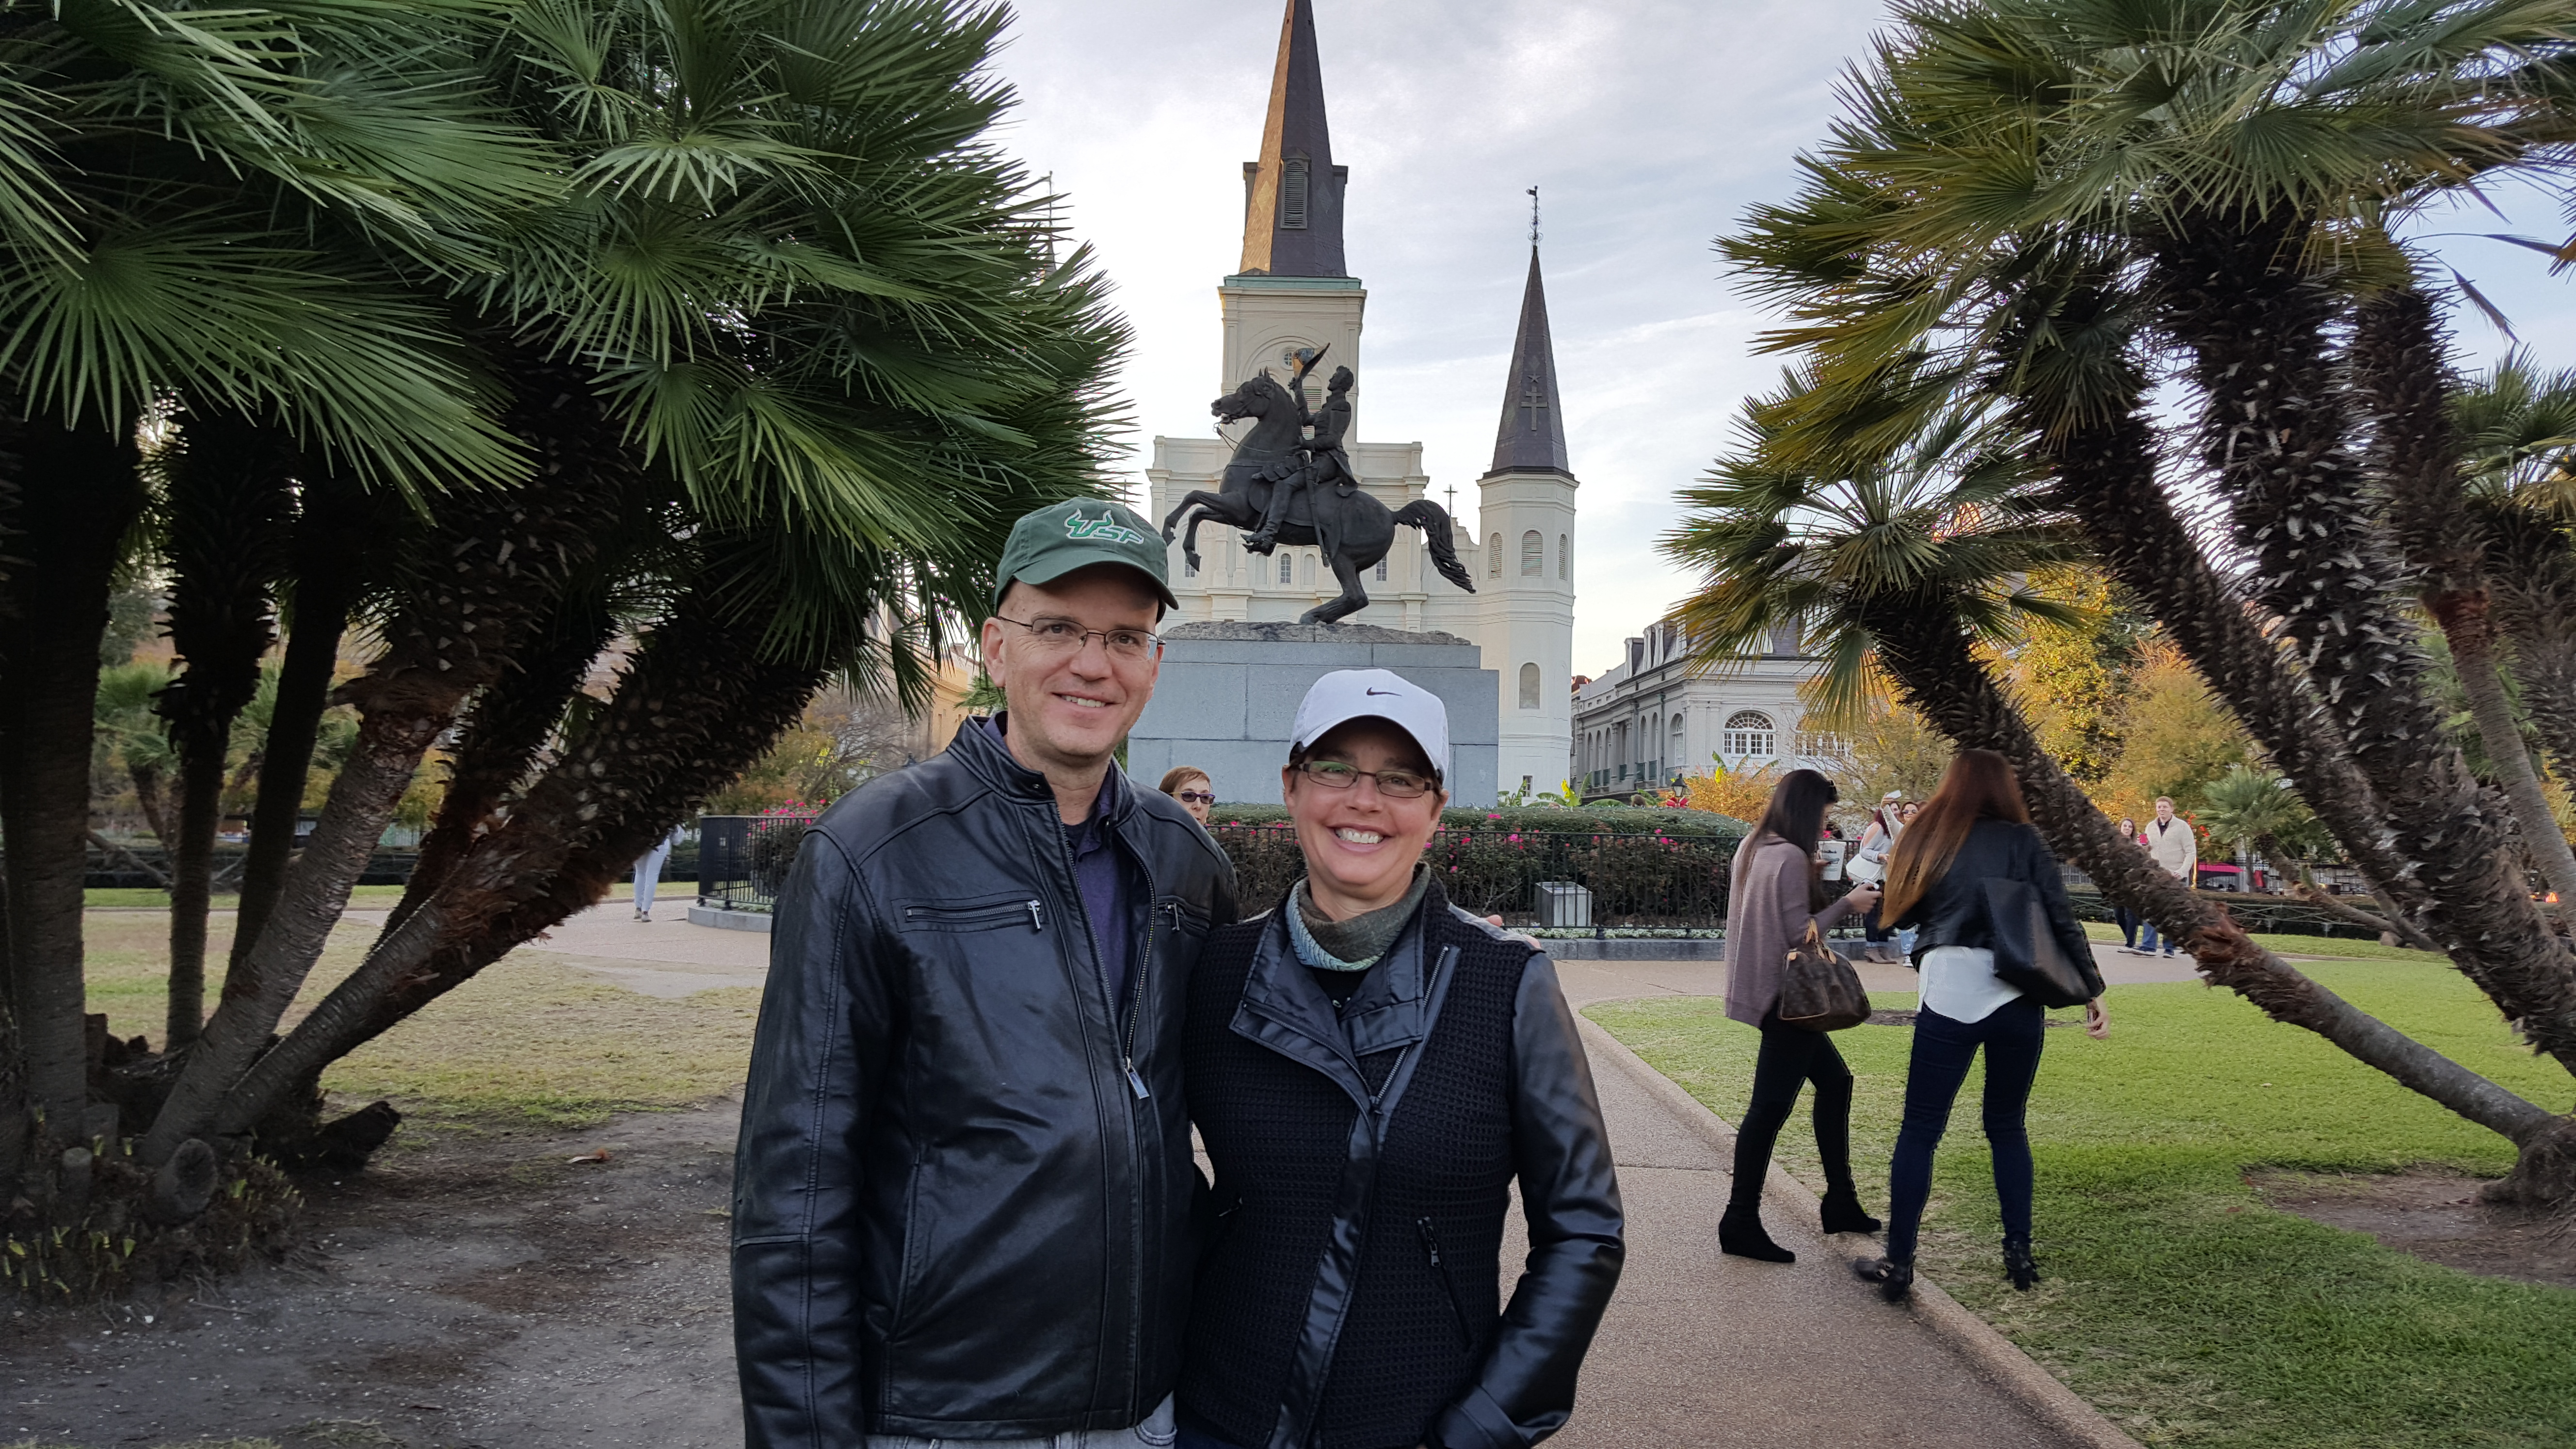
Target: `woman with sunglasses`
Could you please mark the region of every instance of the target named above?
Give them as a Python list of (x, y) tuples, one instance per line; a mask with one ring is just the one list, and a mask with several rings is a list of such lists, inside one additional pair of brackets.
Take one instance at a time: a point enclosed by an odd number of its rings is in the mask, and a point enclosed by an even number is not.
[[(1527, 1446), (1555, 1432), (1572, 1413), (1577, 1373), (1615, 1285), (1623, 1253), (1623, 1217), (1601, 1115), (1577, 1029), (1546, 954), (1450, 903), (1423, 855), (1447, 800), (1448, 722), (1439, 698), (1386, 670), (1326, 674), (1299, 708), (1281, 786), (1306, 869), (1274, 911), (1212, 932), (1192, 977), (1183, 1043), (1189, 1105), (1216, 1174), (1178, 1397), (1182, 1449), (1393, 1449)], [(1505, 1212), (1517, 1181), (1531, 1249), (1506, 1313), (1497, 1301)]]
[(1206, 772), (1192, 766), (1177, 766), (1167, 772), (1158, 786), (1161, 793), (1173, 798), (1203, 827), (1208, 824), (1215, 798), (1211, 779)]

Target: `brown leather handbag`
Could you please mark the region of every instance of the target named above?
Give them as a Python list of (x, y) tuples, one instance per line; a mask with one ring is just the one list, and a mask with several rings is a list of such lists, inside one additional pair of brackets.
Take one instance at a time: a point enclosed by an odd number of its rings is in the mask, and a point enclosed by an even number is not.
[(1865, 1022), (1871, 1011), (1866, 991), (1851, 961), (1828, 945), (1821, 931), (1811, 919), (1804, 939), (1787, 953), (1782, 966), (1777, 1014), (1781, 1023), (1820, 1032), (1841, 1030)]

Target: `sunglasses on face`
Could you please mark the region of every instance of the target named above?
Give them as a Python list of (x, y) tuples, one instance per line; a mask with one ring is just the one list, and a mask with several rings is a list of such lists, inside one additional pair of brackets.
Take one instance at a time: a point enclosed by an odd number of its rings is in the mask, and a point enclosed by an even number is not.
[(1213, 805), (1217, 800), (1211, 791), (1183, 790), (1177, 793), (1176, 798), (1185, 804)]

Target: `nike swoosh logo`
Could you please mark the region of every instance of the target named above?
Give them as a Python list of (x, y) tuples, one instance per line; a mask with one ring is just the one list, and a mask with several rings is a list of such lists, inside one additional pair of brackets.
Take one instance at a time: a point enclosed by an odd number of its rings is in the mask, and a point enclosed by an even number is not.
[(1379, 691), (1369, 687), (1363, 692), (1367, 696), (1399, 697), (1396, 691)]

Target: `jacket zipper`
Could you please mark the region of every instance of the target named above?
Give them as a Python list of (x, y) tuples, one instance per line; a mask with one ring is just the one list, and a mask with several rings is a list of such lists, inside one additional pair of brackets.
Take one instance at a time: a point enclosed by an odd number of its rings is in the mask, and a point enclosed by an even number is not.
[(1462, 1348), (1473, 1349), (1474, 1340), (1453, 1282), (1442, 1258), (1433, 1218), (1426, 1216), (1418, 1220), (1418, 1230), (1424, 1245), (1432, 1272), (1439, 1282), (1443, 1296), (1450, 1308), (1461, 1338)]

